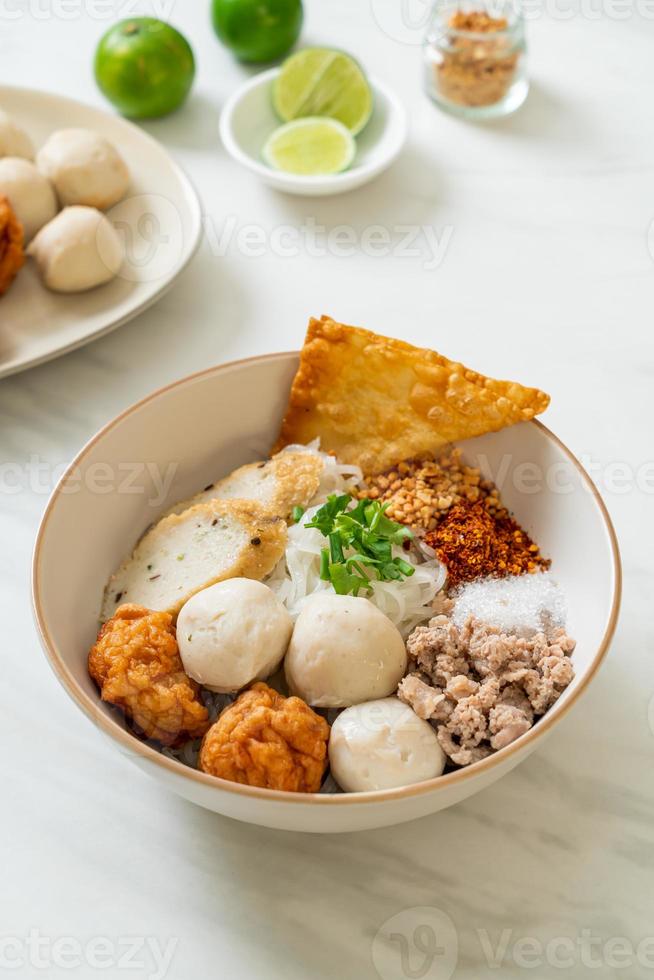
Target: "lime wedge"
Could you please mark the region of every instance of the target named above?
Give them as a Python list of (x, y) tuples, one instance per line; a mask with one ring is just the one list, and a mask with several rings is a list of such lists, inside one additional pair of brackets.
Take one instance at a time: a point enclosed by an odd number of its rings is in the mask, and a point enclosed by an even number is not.
[(310, 48), (298, 52), (287, 59), (282, 66), (273, 86), (273, 106), (284, 121), (311, 116), (322, 116), (339, 120), (354, 136), (361, 131), (368, 121), (372, 112), (373, 96), (368, 82), (358, 63), (342, 52), (319, 48)]
[(320, 117), (310, 117), (294, 120), (280, 127), (270, 136), (263, 149), (264, 160), (273, 168), (290, 173), (305, 175), (322, 175), (338, 173), (349, 167), (355, 155), (356, 149), (355, 142), (349, 130), (337, 120)]

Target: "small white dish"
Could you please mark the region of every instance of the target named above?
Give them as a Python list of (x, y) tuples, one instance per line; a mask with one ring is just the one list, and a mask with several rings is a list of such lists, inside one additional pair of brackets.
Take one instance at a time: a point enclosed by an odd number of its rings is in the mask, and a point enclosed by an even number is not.
[[(275, 440), (299, 360), (296, 353), (280, 353), (219, 365), (166, 386), (127, 409), (95, 435), (72, 462), (49, 500), (37, 537), (33, 565), (33, 600), (37, 625), (49, 662), (66, 691), (114, 747), (162, 784), (203, 807), (247, 822), (290, 831), (345, 832), (387, 826), (421, 817), (453, 805), (495, 782), (538, 748), (585, 691), (604, 658), (617, 621), (621, 576), (618, 546), (606, 508), (581, 464), (554, 434), (537, 421), (517, 425), (462, 443), (466, 459), (492, 477), (499, 474), (503, 501), (553, 561), (553, 572), (568, 596), (570, 634), (578, 641), (573, 656), (575, 678), (548, 713), (522, 737), (480, 762), (421, 783), (390, 790), (343, 794), (304, 794), (263, 789), (226, 781), (186, 766), (134, 737), (118, 714), (101, 701), (87, 670), (87, 653), (97, 634), (99, 609), (105, 581), (146, 527), (175, 503), (244, 463), (265, 457)], [(102, 470), (103, 492), (97, 489), (98, 466)]]
[(190, 181), (161, 144), (138, 127), (124, 119), (66, 97), (30, 89), (0, 86), (0, 108), (15, 118), (39, 148), (54, 130), (71, 127), (94, 129), (114, 144), (130, 168), (131, 181), (127, 196), (107, 213), (124, 242), (127, 257), (118, 277), (105, 285), (86, 292), (66, 295), (50, 292), (41, 284), (33, 261), (29, 259), (8, 292), (0, 299), (0, 378), (26, 369), (84, 345), (127, 322), (154, 303), (172, 285), (194, 255), (202, 233), (202, 217), (199, 199)]
[(272, 101), (272, 85), (280, 69), (274, 68), (257, 75), (237, 90), (226, 103), (220, 118), (220, 135), (227, 152), (237, 161), (271, 187), (292, 194), (304, 196), (324, 196), (342, 193), (363, 185), (387, 169), (400, 153), (407, 137), (407, 115), (403, 103), (384, 85), (373, 77), (369, 80), (373, 92), (374, 104), (371, 118), (361, 133), (356, 136), (357, 150), (355, 158), (349, 169), (338, 174), (309, 176), (290, 174), (270, 168), (262, 159), (262, 149), (271, 133), (283, 123), (274, 112)]

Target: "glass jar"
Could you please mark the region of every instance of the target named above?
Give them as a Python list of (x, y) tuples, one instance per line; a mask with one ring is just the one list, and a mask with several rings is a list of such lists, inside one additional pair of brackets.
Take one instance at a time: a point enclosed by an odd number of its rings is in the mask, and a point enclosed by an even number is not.
[(426, 91), (438, 105), (450, 112), (471, 119), (491, 118), (505, 115), (517, 109), (525, 100), (528, 90), (524, 20), (513, 0), (465, 0), (460, 3), (442, 0), (433, 7), (423, 49)]

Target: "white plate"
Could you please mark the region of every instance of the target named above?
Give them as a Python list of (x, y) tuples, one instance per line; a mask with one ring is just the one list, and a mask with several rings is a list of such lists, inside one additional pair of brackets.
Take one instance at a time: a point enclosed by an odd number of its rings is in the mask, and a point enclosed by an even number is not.
[(224, 107), (220, 121), (220, 133), (224, 146), (232, 157), (268, 185), (285, 192), (303, 196), (323, 196), (342, 193), (363, 185), (387, 169), (400, 153), (407, 137), (407, 115), (403, 104), (386, 86), (376, 79), (369, 79), (373, 94), (374, 102), (372, 115), (362, 132), (356, 138), (357, 150), (355, 158), (349, 169), (339, 174), (309, 176), (291, 174), (275, 170), (263, 162), (261, 155), (264, 144), (281, 122), (275, 113), (272, 103), (272, 84), (280, 69), (274, 68), (257, 75), (238, 89)]
[(0, 108), (14, 117), (27, 130), (38, 148), (55, 129), (67, 127), (93, 128), (115, 144), (131, 170), (132, 182), (126, 199), (107, 212), (125, 241), (127, 258), (118, 278), (106, 285), (82, 294), (62, 295), (49, 292), (41, 285), (31, 259), (27, 262), (7, 294), (0, 299), (0, 377), (15, 373), (70, 351), (120, 326), (155, 302), (174, 281), (193, 256), (201, 235), (201, 211), (197, 194), (186, 176), (161, 145), (134, 125), (121, 118), (64, 97), (28, 89), (0, 86)]

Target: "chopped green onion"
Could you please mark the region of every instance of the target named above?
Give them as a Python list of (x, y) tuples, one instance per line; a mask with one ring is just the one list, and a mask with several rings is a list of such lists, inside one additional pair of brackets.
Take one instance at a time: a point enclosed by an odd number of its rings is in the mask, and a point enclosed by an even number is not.
[(294, 523), (298, 524), (301, 520), (305, 512), (305, 508), (297, 505), (292, 508), (291, 516)]
[(330, 564), (329, 559), (329, 550), (326, 548), (321, 549), (320, 572), (320, 576), (321, 580), (330, 581), (330, 572), (329, 568)]
[(404, 576), (409, 577), (414, 574), (415, 568), (407, 562), (401, 558), (397, 558), (395, 561), (396, 565), (399, 569), (404, 575)]
[(344, 558), (342, 542), (339, 532), (331, 532), (328, 537), (330, 545), (330, 556), (332, 564), (339, 564), (344, 562)]
[(377, 501), (359, 500), (352, 507), (353, 499), (350, 494), (334, 495), (329, 496), (326, 502), (305, 526), (319, 530), (329, 543), (329, 547), (321, 548), (320, 579), (331, 582), (336, 593), (358, 595), (361, 590), (371, 591), (375, 579), (382, 581), (397, 581), (414, 574), (414, 566), (400, 557), (393, 557), (393, 548), (414, 537), (410, 529), (391, 520), (385, 514), (388, 505), (382, 505)]

